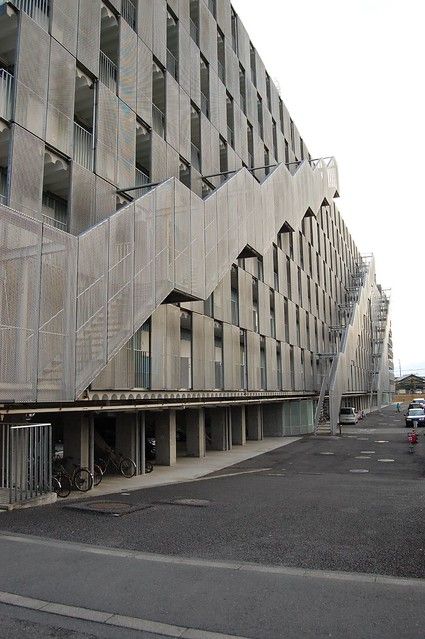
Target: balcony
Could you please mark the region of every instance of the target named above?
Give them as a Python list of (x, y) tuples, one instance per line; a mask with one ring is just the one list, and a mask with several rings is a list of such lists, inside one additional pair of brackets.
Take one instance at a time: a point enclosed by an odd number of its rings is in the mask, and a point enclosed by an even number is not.
[[(49, 26), (50, 0), (11, 0), (11, 4), (17, 7), (21, 11), (28, 15), (44, 29), (48, 32)], [(6, 0), (0, 1), (0, 5), (6, 3)]]
[(154, 131), (159, 134), (163, 138), (165, 138), (166, 116), (155, 104), (152, 104), (152, 123)]
[(122, 16), (124, 19), (135, 32), (136, 28), (137, 12), (135, 6), (131, 0), (122, 0)]
[(225, 84), (225, 67), (223, 63), (219, 61), (218, 62), (218, 75), (221, 81)]
[(67, 232), (68, 226), (68, 220), (67, 203), (63, 200), (45, 192), (42, 197), (42, 216), (43, 222), (60, 229)]
[(228, 126), (227, 127), (227, 140), (230, 145), (230, 146), (234, 147), (234, 132), (232, 128)]
[(13, 96), (13, 92), (14, 78), (9, 72), (4, 69), (0, 69), (0, 117), (8, 121), (11, 120), (12, 114)]
[(117, 67), (113, 61), (102, 51), (100, 51), (99, 66), (99, 78), (102, 83), (106, 86), (114, 93), (116, 93), (117, 87)]
[(178, 79), (178, 62), (176, 58), (172, 52), (167, 48), (167, 61), (166, 63), (167, 69), (173, 78), (177, 81)]
[(221, 361), (215, 361), (215, 389), (219, 390), (223, 388), (223, 365)]
[(74, 122), (74, 161), (78, 164), (93, 172), (93, 137), (92, 133), (81, 126), (78, 123)]
[(196, 169), (197, 171), (201, 172), (201, 152), (199, 148), (195, 145), (192, 142), (191, 147), (191, 161), (192, 167)]

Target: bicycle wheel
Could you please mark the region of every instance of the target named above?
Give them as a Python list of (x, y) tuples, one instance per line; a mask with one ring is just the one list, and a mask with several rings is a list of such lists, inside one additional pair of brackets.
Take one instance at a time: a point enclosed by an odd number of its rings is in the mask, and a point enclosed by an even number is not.
[(103, 475), (105, 474), (107, 467), (107, 462), (103, 459), (98, 459), (96, 463), (96, 464), (100, 469)]
[(145, 473), (151, 473), (153, 470), (153, 464), (149, 461), (146, 460), (145, 463)]
[(119, 468), (121, 473), (124, 477), (129, 478), (133, 477), (136, 473), (136, 465), (134, 461), (129, 458), (123, 458), (120, 463), (120, 464)]
[(73, 475), (73, 484), (76, 489), (81, 492), (86, 492), (90, 490), (93, 486), (93, 476), (88, 469), (80, 467), (76, 469)]
[(57, 483), (55, 484), (58, 489), (54, 488), (55, 491), (58, 497), (63, 498), (68, 497), (71, 491), (71, 483), (70, 479), (68, 475), (60, 472), (57, 476), (53, 477), (53, 479)]
[(99, 464), (94, 464), (93, 472), (94, 486), (98, 486), (101, 482), (103, 477), (103, 473), (102, 469)]

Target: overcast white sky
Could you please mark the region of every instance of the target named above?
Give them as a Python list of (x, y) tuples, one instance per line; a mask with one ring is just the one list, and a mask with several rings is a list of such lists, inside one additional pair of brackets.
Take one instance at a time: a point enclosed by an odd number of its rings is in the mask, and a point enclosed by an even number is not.
[(295, 121), (313, 157), (333, 155), (338, 161), (341, 196), (337, 204), (361, 253), (375, 253), (378, 282), (391, 290), (395, 372), (398, 376), (400, 358), (402, 373), (414, 370), (425, 377), (425, 342), (423, 329), (425, 318), (425, 251), (424, 190), (425, 178), (425, 100), (424, 45), (425, 3), (420, 0), (246, 0), (233, 0), (233, 4), (273, 79), (278, 82), (283, 100)]

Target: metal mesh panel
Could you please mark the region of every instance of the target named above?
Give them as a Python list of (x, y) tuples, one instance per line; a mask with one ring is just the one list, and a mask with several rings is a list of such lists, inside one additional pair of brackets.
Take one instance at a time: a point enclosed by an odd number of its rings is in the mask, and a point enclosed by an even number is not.
[(0, 339), (1, 347), (0, 370), (0, 396), (3, 401), (12, 400), (19, 402), (34, 401), (36, 397), (37, 341), (37, 332), (39, 301), (39, 279), (41, 252), (41, 224), (37, 221), (26, 218), (0, 205)]
[(184, 91), (180, 90), (179, 98), (180, 114), (179, 146), (180, 154), (189, 161), (191, 155), (191, 137), (190, 133), (191, 119), (190, 98)]
[(51, 7), (52, 16), (51, 21), (51, 35), (70, 52), (75, 56), (76, 50), (77, 39), (78, 11), (78, 3), (67, 0), (54, 0)]
[(228, 186), (226, 182), (216, 193), (217, 203), (217, 251), (218, 281), (222, 278), (228, 269), (229, 245), (229, 238), (228, 201), (227, 194)]
[(48, 76), (49, 67), (46, 62), (49, 58), (49, 34), (24, 13), (20, 13), (20, 30), (16, 77), (15, 121), (39, 137), (44, 137), (45, 129)]
[(136, 117), (134, 112), (123, 102), (119, 101), (118, 116), (119, 114), (118, 139), (118, 183), (119, 187), (127, 187), (135, 183), (135, 159), (136, 137)]
[(155, 307), (155, 220), (154, 197), (152, 192), (139, 199), (135, 202), (135, 229), (134, 282), (134, 324), (133, 329), (136, 331), (151, 314)]
[(151, 133), (152, 145), (152, 173), (151, 178), (155, 181), (161, 181), (167, 179), (167, 172), (166, 149), (167, 144), (164, 139), (154, 132)]
[(205, 295), (209, 296), (214, 289), (216, 284), (217, 262), (217, 198), (214, 194), (205, 201), (205, 286)]
[(85, 0), (80, 0), (79, 4), (78, 25), (77, 57), (82, 64), (98, 78), (99, 64), (100, 34), (101, 4), (101, 0), (91, 0), (88, 2)]
[(75, 305), (77, 257), (77, 238), (44, 224), (43, 233), (41, 278), (39, 334), (38, 369), (38, 401), (46, 401), (72, 398), (74, 391), (74, 369)]
[(136, 105), (136, 73), (137, 51), (137, 35), (127, 23), (125, 20), (120, 20), (120, 50), (119, 59), (120, 63), (119, 70), (119, 97), (129, 106), (135, 111)]
[(175, 285), (178, 290), (183, 291), (191, 292), (191, 194), (190, 190), (178, 181), (176, 179), (175, 184), (175, 223), (174, 230), (175, 252)]
[(75, 58), (52, 38), (51, 43), (49, 74), (48, 109), (47, 118), (46, 141), (69, 156), (72, 154), (74, 98), (75, 84)]
[(99, 222), (111, 216), (116, 210), (116, 191), (115, 187), (96, 175), (95, 194), (95, 222)]
[(193, 192), (191, 195), (191, 268), (192, 290), (193, 295), (203, 300), (205, 296), (205, 262), (204, 215), (204, 204)]
[(152, 0), (139, 0), (138, 9), (138, 29), (137, 29), (139, 36), (148, 47), (152, 50), (153, 30), (153, 4)]
[[(43, 162), (44, 156), (44, 143), (36, 137), (24, 129), (16, 125), (12, 127), (11, 158), (10, 203), (11, 207), (33, 217), (40, 217), (43, 171), (44, 166)], [(27, 161), (30, 156), (31, 162)]]
[(97, 174), (114, 183), (116, 182), (117, 148), (118, 101), (117, 97), (105, 86), (101, 82), (98, 85), (98, 121), (97, 132), (96, 155), (96, 166)]
[(165, 298), (174, 288), (174, 180), (169, 180), (156, 188), (155, 193), (155, 288), (156, 304), (162, 303)]
[(108, 298), (108, 358), (115, 354), (131, 335), (133, 326), (133, 256), (134, 228), (134, 203), (120, 211), (110, 218), (109, 249)]
[(166, 90), (167, 102), (166, 107), (167, 111), (166, 116), (166, 135), (167, 141), (176, 151), (179, 147), (179, 86), (171, 75), (167, 73), (166, 84)]
[(167, 26), (167, 9), (166, 0), (156, 0), (153, 4), (153, 38), (152, 49), (155, 56), (165, 67), (166, 64), (166, 48)]
[(138, 58), (137, 73), (137, 112), (149, 126), (152, 124), (152, 62), (153, 60), (152, 53), (148, 47), (140, 40), (138, 40), (138, 47), (137, 54)]
[(77, 234), (86, 231), (95, 221), (94, 217), (95, 201), (95, 188), (96, 180), (95, 176), (92, 172), (73, 162), (71, 174), (71, 206), (70, 229), (73, 234)]
[(106, 363), (107, 347), (107, 290), (109, 221), (105, 221), (79, 237), (77, 292), (76, 373), (76, 394), (82, 391)]

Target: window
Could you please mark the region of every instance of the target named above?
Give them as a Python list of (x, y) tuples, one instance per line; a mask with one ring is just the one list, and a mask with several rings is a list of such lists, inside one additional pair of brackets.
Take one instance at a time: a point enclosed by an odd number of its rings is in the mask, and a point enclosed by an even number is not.
[(273, 118), (272, 123), (272, 128), (273, 148), (273, 152), (276, 160), (277, 162), (279, 158), (278, 155), (278, 150), (277, 133), (277, 129), (275, 120)]
[(271, 82), (269, 74), (266, 72), (265, 76), (266, 82), (266, 92), (267, 102), (268, 108), (270, 112), (272, 111), (271, 100)]
[(282, 355), (282, 351), (281, 344), (280, 342), (276, 342), (276, 352), (277, 374), (277, 387), (280, 391), (283, 387), (283, 378)]
[(163, 138), (165, 138), (166, 126), (166, 76), (165, 71), (161, 65), (154, 60), (152, 68), (152, 124), (154, 131)]
[(229, 93), (226, 93), (226, 102), (227, 124), (227, 140), (230, 145), (234, 148), (235, 141), (234, 136), (234, 129), (235, 125), (234, 116), (234, 104), (233, 99)]
[(264, 281), (264, 277), (263, 258), (261, 257), (257, 257), (256, 260), (257, 272), (257, 276), (258, 280), (263, 282)]
[(290, 363), (290, 378), (291, 390), (295, 390), (295, 376), (294, 355), (294, 348), (291, 344), (290, 349), (289, 355)]
[(210, 293), (212, 294), (205, 300), (204, 305), (204, 314), (212, 318), (213, 317), (214, 299), (214, 293)]
[(284, 322), (285, 336), (285, 340), (288, 344), (289, 342), (289, 310), (288, 299), (284, 297)]
[(267, 375), (266, 352), (266, 346), (265, 337), (261, 336), (260, 339), (260, 385), (261, 389), (267, 389)]
[(167, 15), (167, 69), (173, 78), (178, 82), (178, 69), (179, 47), (179, 40), (178, 23), (177, 19), (172, 12), (168, 8)]
[(270, 172), (270, 155), (269, 150), (265, 145), (264, 150), (264, 157), (265, 175), (267, 176)]
[(151, 384), (151, 323), (148, 319), (134, 335), (130, 343), (134, 364), (134, 387), (149, 389)]
[(239, 302), (238, 279), (238, 270), (236, 266), (232, 266), (231, 273), (231, 312), (232, 324), (239, 325)]
[(291, 146), (294, 153), (295, 153), (295, 136), (294, 123), (291, 117), (290, 120), (290, 136)]
[(191, 159), (192, 167), (196, 169), (199, 172), (201, 172), (201, 134), (200, 111), (192, 102), (191, 107)]
[(228, 148), (227, 143), (220, 135), (219, 140), (219, 151), (220, 169), (220, 173), (223, 173), (222, 179), (223, 183), (228, 177), (227, 173), (228, 169)]
[(274, 289), (279, 292), (279, 283), (278, 262), (278, 249), (276, 245), (273, 245), (273, 262), (274, 284)]
[(200, 71), (201, 93), (201, 109), (204, 115), (209, 118), (210, 114), (210, 106), (209, 108), (210, 100), (209, 73), (209, 65), (205, 58), (201, 54), (200, 65)]
[(231, 8), (231, 26), (232, 46), (233, 50), (237, 55), (238, 53), (238, 31), (237, 16), (233, 8)]
[(290, 259), (287, 255), (286, 260), (286, 267), (287, 285), (287, 289), (288, 297), (292, 299), (292, 291), (291, 270), (291, 266)]
[(217, 27), (217, 48), (218, 70), (218, 75), (221, 81), (225, 84), (225, 48), (224, 35), (221, 30)]
[(276, 337), (276, 331), (275, 310), (275, 294), (273, 290), (274, 289), (270, 289), (270, 329), (271, 337), (275, 339)]
[(289, 146), (287, 141), (286, 138), (284, 142), (285, 144), (285, 164), (289, 165)]
[(248, 159), (248, 166), (251, 168), (255, 167), (254, 166), (254, 152), (253, 133), (253, 129), (252, 125), (248, 122), (247, 123), (247, 137)]
[(215, 373), (215, 389), (223, 389), (223, 326), (221, 322), (215, 321), (214, 324), (214, 351)]
[(251, 80), (254, 86), (257, 87), (256, 63), (256, 52), (251, 42), (250, 43), (250, 58), (251, 76)]
[(300, 345), (301, 341), (301, 337), (300, 320), (300, 310), (298, 305), (296, 305), (296, 333), (297, 345)]
[(257, 93), (257, 115), (259, 131), (260, 137), (263, 138), (264, 137), (263, 116), (263, 111), (262, 100), (261, 96)]
[(247, 389), (247, 343), (246, 330), (240, 329), (240, 357), (241, 375), (241, 379), (240, 381), (242, 389)]
[(182, 183), (189, 188), (191, 188), (191, 174), (190, 167), (188, 163), (182, 159), (180, 159), (179, 172), (179, 178)]
[(258, 293), (258, 281), (255, 277), (252, 280), (252, 292), (253, 314), (253, 330), (258, 333), (259, 330), (259, 316)]
[(202, 198), (204, 199), (210, 195), (215, 189), (215, 188), (206, 178), (202, 178)]
[(240, 105), (243, 112), (246, 116), (246, 80), (245, 71), (241, 64), (240, 66), (239, 64), (239, 77), (240, 99)]
[(279, 110), (280, 126), (282, 134), (284, 135), (284, 117), (283, 102), (281, 98), (279, 98)]
[(190, 34), (193, 41), (199, 46), (199, 0), (190, 0)]
[(190, 312), (181, 310), (180, 319), (180, 388), (185, 389), (190, 389), (192, 386), (192, 315)]

